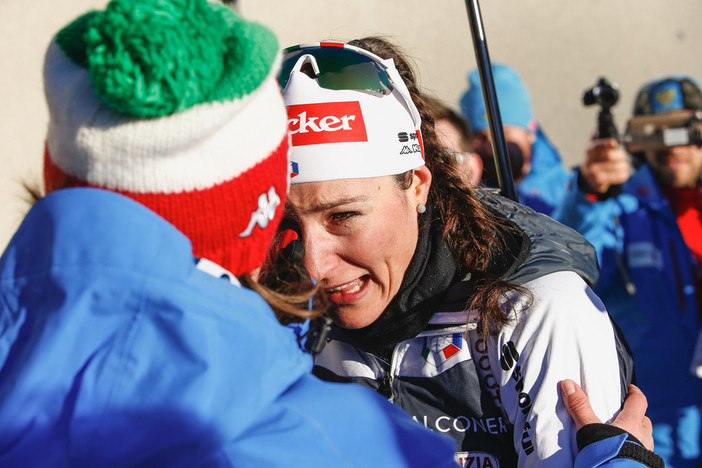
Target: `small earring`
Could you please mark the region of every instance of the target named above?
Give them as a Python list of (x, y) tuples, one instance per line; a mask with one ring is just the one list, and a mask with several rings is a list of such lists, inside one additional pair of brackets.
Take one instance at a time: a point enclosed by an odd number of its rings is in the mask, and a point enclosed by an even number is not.
[(426, 207), (425, 205), (420, 203), (420, 204), (417, 205), (416, 209), (419, 214), (421, 214), (425, 212), (426, 211)]

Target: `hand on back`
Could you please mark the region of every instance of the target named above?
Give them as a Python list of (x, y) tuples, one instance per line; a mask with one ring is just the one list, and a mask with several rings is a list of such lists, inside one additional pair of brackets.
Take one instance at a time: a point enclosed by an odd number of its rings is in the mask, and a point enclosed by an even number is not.
[[(628, 385), (628, 394), (622, 409), (611, 424), (630, 433), (640, 441), (647, 449), (653, 451), (654, 443), (652, 435), (652, 425), (650, 420), (645, 414), (648, 404), (645, 395), (635, 385)], [(587, 396), (580, 386), (571, 380), (566, 379), (560, 384), (566, 408), (575, 422), (578, 430), (588, 424), (596, 424), (601, 422), (590, 406)]]

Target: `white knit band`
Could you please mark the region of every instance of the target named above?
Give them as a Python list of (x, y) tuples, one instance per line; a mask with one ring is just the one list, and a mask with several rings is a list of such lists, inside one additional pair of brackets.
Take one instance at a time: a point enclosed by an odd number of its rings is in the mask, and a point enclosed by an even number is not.
[(141, 193), (175, 193), (207, 188), (232, 179), (261, 161), (274, 151), (287, 131), (287, 117), (273, 72), (253, 93), (238, 100), (200, 104), (173, 115), (149, 119), (130, 118), (113, 111), (92, 93), (88, 72), (70, 60), (54, 42), (48, 51), (45, 74), (52, 79), (44, 81), (51, 114), (47, 140), (50, 156), (53, 162), (66, 173), (90, 184), (112, 189)]

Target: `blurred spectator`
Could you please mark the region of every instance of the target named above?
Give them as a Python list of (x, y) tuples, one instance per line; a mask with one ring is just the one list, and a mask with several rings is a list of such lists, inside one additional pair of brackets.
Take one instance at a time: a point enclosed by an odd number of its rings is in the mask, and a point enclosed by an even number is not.
[[(639, 164), (632, 176), (627, 152), (613, 139), (595, 139), (591, 141), (583, 162), (569, 186), (560, 207), (554, 212), (553, 217), (583, 233), (597, 249), (601, 267), (600, 279), (595, 289), (626, 336), (633, 352), (637, 382), (648, 398), (656, 450), (670, 467), (697, 467), (700, 461), (700, 408), (702, 383), (694, 373), (701, 357), (692, 358), (698, 333), (702, 287), (700, 264), (702, 257), (702, 150), (698, 145), (702, 142), (682, 139), (695, 135), (686, 126), (673, 121), (688, 121), (698, 128), (692, 119), (693, 111), (702, 109), (702, 92), (690, 77), (670, 76), (649, 83), (639, 90), (628, 128), (634, 128), (633, 122), (648, 120), (646, 141), (628, 130), (626, 137), (627, 149), (637, 157)], [(622, 184), (612, 197), (610, 187)], [(668, 136), (656, 142), (655, 135)], [(667, 138), (677, 134), (677, 142)]]
[(452, 152), (461, 177), (468, 186), (474, 187), (479, 184), (482, 176), (483, 166), (482, 160), (477, 154), (473, 153), (471, 133), (467, 123), (463, 117), (439, 99), (426, 97), (426, 99), (434, 115), (435, 122), (434, 127), (438, 141), (449, 151)]
[[(493, 63), (492, 70), (505, 137), (519, 202), (545, 214), (550, 215), (562, 196), (568, 177), (557, 151), (547, 138), (535, 119), (532, 110), (530, 94), (523, 81), (513, 69), (503, 64)], [(466, 118), (473, 135), (473, 147), (483, 160), (483, 181), (487, 186), (498, 187), (491, 143), (491, 139), (478, 70), (476, 69), (469, 73), (469, 87), (461, 100), (461, 111)]]

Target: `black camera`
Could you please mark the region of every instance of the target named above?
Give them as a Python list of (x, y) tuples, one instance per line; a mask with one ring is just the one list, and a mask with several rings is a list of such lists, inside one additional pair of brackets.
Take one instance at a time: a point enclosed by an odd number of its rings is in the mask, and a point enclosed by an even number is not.
[(601, 77), (593, 87), (585, 91), (582, 97), (582, 101), (585, 106), (600, 105), (600, 110), (598, 116), (598, 123), (597, 138), (614, 138), (618, 139), (618, 132), (610, 109), (618, 102), (619, 96), (618, 86), (614, 83), (610, 83), (606, 78)]
[(585, 91), (583, 95), (583, 105), (588, 106), (597, 104), (604, 108), (611, 108), (618, 102), (619, 96), (618, 86), (609, 82), (606, 78), (602, 77), (598, 81), (595, 86)]
[(682, 110), (675, 113), (656, 115), (635, 116), (627, 122), (627, 127), (622, 140), (629, 152), (635, 153), (647, 150), (661, 151), (672, 147), (694, 145), (702, 148), (702, 110)]

